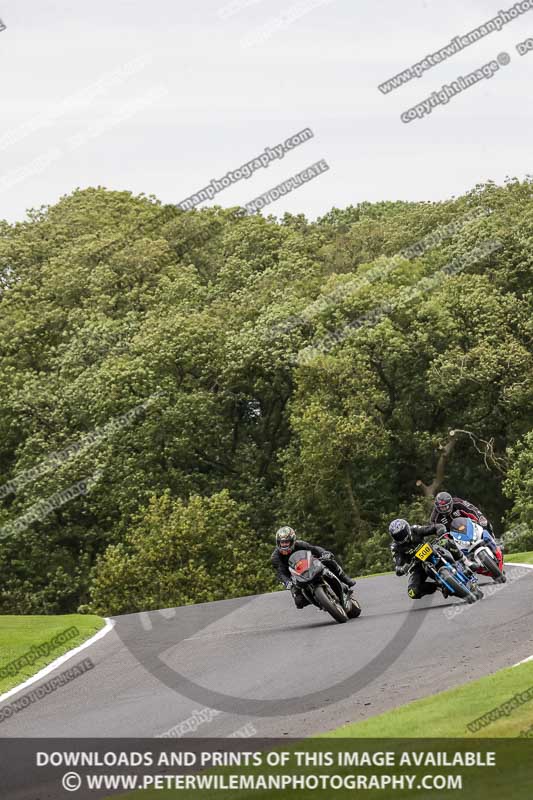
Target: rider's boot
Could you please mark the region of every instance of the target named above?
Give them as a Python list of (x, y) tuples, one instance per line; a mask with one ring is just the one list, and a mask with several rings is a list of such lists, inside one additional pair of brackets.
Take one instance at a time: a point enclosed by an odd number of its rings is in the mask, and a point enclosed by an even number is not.
[(356, 584), (356, 580), (347, 575), (341, 568), (339, 577), (349, 588), (353, 588)]
[(354, 579), (347, 575), (337, 562), (332, 562), (334, 563), (329, 564), (331, 571), (338, 577), (341, 582), (345, 584), (350, 588), (354, 587), (356, 583), (355, 579)]

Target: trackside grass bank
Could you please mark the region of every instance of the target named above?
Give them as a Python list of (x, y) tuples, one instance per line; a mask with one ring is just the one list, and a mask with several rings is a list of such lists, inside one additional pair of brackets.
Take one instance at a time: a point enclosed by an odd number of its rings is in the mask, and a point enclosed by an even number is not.
[[(430, 738), (465, 737), (517, 737), (529, 730), (533, 724), (533, 660), (512, 668), (502, 670), (473, 682), (414, 702), (361, 722), (345, 726), (324, 735), (328, 737), (380, 738), (407, 737)], [(480, 719), (491, 712), (493, 717)], [(533, 728), (529, 735), (533, 737)]]
[[(533, 736), (533, 661), (496, 673), (453, 690), (440, 693), (430, 698), (412, 703), (358, 724), (345, 726), (329, 733), (289, 745), (288, 750), (308, 751), (313, 754), (329, 751), (333, 753), (365, 750), (369, 752), (390, 750), (400, 755), (406, 751), (425, 751), (436, 755), (448, 752), (451, 757), (461, 752), (474, 756), (482, 756), (485, 750), (493, 752), (495, 769), (458, 767), (454, 770), (444, 770), (438, 761), (434, 761), (435, 769), (425, 768), (424, 773), (437, 772), (440, 779), (461, 774), (461, 786), (472, 800), (495, 800), (504, 796), (510, 780), (514, 781), (511, 797), (515, 800), (530, 800), (531, 794), (532, 768), (530, 742), (525, 739)], [(189, 800), (248, 799), (258, 795), (258, 791), (224, 791), (208, 789), (148, 789), (144, 791), (135, 791), (120, 795), (121, 800)], [(451, 800), (463, 793), (456, 785), (421, 785), (422, 775), (418, 771), (414, 787), (401, 786), (398, 791), (385, 793), (379, 789), (364, 792), (365, 797), (394, 797), (400, 800), (416, 797), (420, 800), (429, 800), (437, 796)], [(230, 773), (273, 774), (295, 772), (300, 777), (306, 773), (323, 773), (328, 771), (313, 765), (298, 769), (275, 766), (270, 768), (224, 768), (207, 770), (207, 775), (216, 771), (228, 777)], [(331, 800), (335, 797), (346, 800), (355, 796), (354, 790), (300, 790), (297, 795), (304, 800)], [(267, 789), (260, 794), (266, 799), (295, 797), (295, 791)], [(364, 773), (362, 769), (332, 767), (331, 771), (339, 773)], [(349, 744), (356, 739), (367, 739), (366, 745)], [(244, 749), (253, 751), (254, 740), (250, 739)], [(379, 775), (379, 767), (369, 771)]]
[(518, 563), (533, 564), (533, 552), (526, 552), (522, 553), (513, 553), (505, 556), (505, 561), (512, 563)]
[(105, 625), (104, 621), (101, 617), (72, 614), (56, 616), (0, 616), (0, 694), (22, 683), (60, 656), (83, 643)]

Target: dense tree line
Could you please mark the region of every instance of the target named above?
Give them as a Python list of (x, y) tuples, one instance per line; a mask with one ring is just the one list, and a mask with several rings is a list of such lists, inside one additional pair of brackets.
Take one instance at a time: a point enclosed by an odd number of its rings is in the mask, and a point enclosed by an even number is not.
[[(510, 530), (514, 549), (533, 547), (533, 359), (532, 352), (533, 182), (511, 180), (504, 186), (484, 185), (459, 198), (439, 203), (386, 202), (332, 210), (316, 222), (288, 214), (281, 220), (219, 207), (187, 211), (159, 204), (155, 198), (99, 189), (78, 190), (53, 206), (31, 211), (24, 223), (0, 223), (0, 613), (54, 613), (86, 608), (112, 613), (171, 606), (268, 590), (274, 586), (268, 562), (275, 527), (286, 522), (335, 552), (354, 573), (390, 567), (386, 544), (386, 521), (399, 514), (424, 522), (433, 492), (442, 487), (480, 504), (500, 532)], [(85, 488), (66, 502), (44, 502), (76, 484)]]

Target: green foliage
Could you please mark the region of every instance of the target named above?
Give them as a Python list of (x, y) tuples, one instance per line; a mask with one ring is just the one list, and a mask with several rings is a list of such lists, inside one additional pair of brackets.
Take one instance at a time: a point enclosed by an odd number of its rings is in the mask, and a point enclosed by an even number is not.
[(510, 452), (510, 466), (504, 488), (509, 497), (513, 498), (515, 502), (508, 519), (508, 533), (505, 538), (506, 550), (515, 553), (533, 550), (533, 432), (530, 432), (517, 442)]
[(91, 591), (92, 599), (91, 606), (95, 613), (128, 613), (139, 609), (152, 610), (227, 598), (269, 590), (274, 586), (268, 562), (271, 549), (252, 532), (243, 509), (224, 491), (207, 498), (192, 496), (187, 504), (180, 500), (173, 501), (168, 493), (151, 500), (148, 507), (142, 511), (121, 543), (110, 546), (98, 561)]
[[(225, 515), (267, 555), (277, 525), (289, 521), (303, 535), (330, 548), (355, 572), (389, 567), (385, 524), (403, 509), (417, 522), (425, 521), (418, 481), (431, 485), (450, 430), (462, 431), (445, 464), (441, 486), (480, 504), (501, 532), (505, 524), (533, 526), (531, 476), (533, 399), (532, 314), (533, 205), (530, 182), (509, 181), (505, 186), (481, 185), (464, 197), (440, 203), (369, 203), (330, 212), (315, 222), (287, 214), (281, 221), (219, 207), (184, 212), (148, 197), (96, 189), (75, 192), (52, 207), (33, 210), (25, 222), (0, 227), (0, 486), (136, 408), (130, 421), (0, 498), (0, 613), (65, 613), (90, 604), (102, 611), (131, 610), (258, 591), (270, 585), (264, 572), (242, 572), (239, 558), (215, 531), (228, 531)], [(6, 528), (37, 503), (81, 481), (89, 481), (89, 490), (20, 529)], [(185, 565), (186, 519), (208, 540)], [(214, 547), (221, 547), (232, 570), (212, 573)], [(493, 242), (493, 252), (472, 259), (476, 247)], [(406, 249), (425, 239), (418, 257), (406, 258)], [(148, 545), (135, 538), (142, 529)]]
[(526, 552), (533, 549), (533, 530), (525, 525), (521, 525), (517, 527), (511, 526), (509, 530), (503, 538), (506, 553), (512, 554)]

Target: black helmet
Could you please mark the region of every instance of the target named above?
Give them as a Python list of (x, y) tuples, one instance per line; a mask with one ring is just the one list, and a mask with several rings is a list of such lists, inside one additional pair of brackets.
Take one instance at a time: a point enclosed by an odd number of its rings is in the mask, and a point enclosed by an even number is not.
[(296, 532), (289, 526), (283, 526), (276, 532), (276, 545), (278, 552), (284, 555), (290, 555), (293, 551), (296, 539)]
[(447, 492), (439, 492), (436, 497), (434, 503), (435, 510), (441, 514), (449, 514), (453, 509), (453, 499), (451, 495)]
[(389, 533), (393, 540), (398, 543), (404, 543), (411, 534), (411, 527), (407, 520), (403, 519), (394, 519), (389, 526)]

